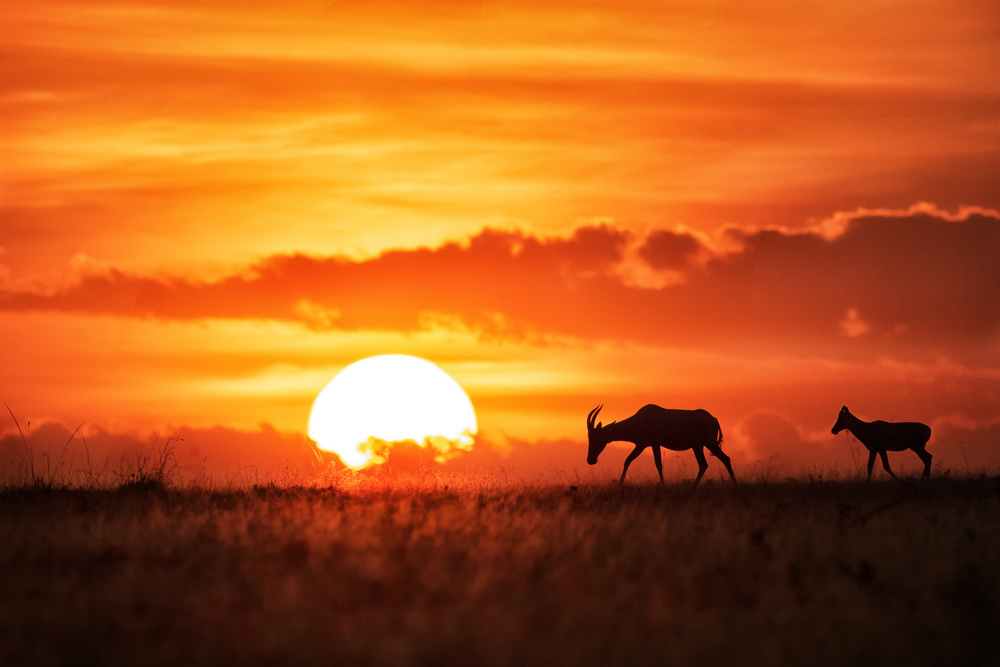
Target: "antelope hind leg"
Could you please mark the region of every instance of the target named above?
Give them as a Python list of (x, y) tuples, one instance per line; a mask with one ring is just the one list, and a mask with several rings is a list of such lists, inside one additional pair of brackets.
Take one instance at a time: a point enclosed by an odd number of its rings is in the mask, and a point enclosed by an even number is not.
[(694, 483), (698, 484), (706, 471), (708, 466), (702, 447), (695, 447), (693, 450), (699, 466), (699, 471)]
[(922, 475), (922, 479), (925, 480), (929, 479), (930, 475), (930, 471), (932, 459), (933, 458), (931, 454), (925, 450), (917, 450), (916, 452), (924, 464), (924, 470)]
[(720, 461), (721, 461), (727, 470), (734, 484), (737, 481), (732, 468), (730, 457), (723, 452), (719, 446), (709, 448), (711, 453)]

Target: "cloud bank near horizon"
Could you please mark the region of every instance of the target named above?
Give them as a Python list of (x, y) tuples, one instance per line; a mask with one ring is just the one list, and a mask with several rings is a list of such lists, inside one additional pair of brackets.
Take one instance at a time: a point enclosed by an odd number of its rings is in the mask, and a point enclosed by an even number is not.
[[(34, 428), (28, 445), (15, 430), (0, 430), (0, 484), (30, 480), (32, 467), (38, 479), (74, 483), (127, 481), (129, 475), (158, 466), (165, 451), (171, 452), (164, 468), (176, 482), (244, 485), (271, 482), (306, 484), (326, 483), (346, 470), (334, 455), (319, 453), (303, 434), (280, 431), (265, 423), (254, 430), (214, 427), (179, 426), (148, 435), (132, 430), (120, 431), (89, 425), (77, 432), (57, 422), (43, 422)], [(554, 440), (507, 439), (504, 443), (480, 438), (473, 448), (444, 463), (434, 462), (433, 454), (411, 443), (394, 443), (386, 464), (361, 471), (358, 478), (374, 475), (460, 476), (475, 481), (577, 483), (616, 481), (631, 446), (610, 446), (594, 467), (586, 465), (586, 439), (563, 438)], [(828, 433), (811, 433), (784, 415), (763, 411), (753, 413), (734, 424), (725, 424), (725, 448), (741, 478), (780, 480), (787, 476), (849, 477), (863, 473), (868, 452), (848, 435), (833, 436)], [(975, 473), (1000, 467), (1000, 421), (977, 423), (967, 420), (942, 418), (932, 422), (934, 433), (928, 449), (934, 455), (933, 474)], [(692, 479), (698, 470), (691, 452), (664, 452), (665, 475), (672, 480)], [(910, 451), (891, 454), (891, 465), (898, 474), (920, 474), (920, 461)], [(656, 480), (651, 454), (646, 453), (629, 470), (629, 480), (636, 482)], [(709, 456), (709, 479), (725, 477), (723, 467)]]

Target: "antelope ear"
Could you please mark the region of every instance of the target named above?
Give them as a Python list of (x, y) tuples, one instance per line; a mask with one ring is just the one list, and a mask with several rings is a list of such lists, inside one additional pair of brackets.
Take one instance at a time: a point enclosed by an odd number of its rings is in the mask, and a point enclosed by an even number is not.
[(602, 428), (603, 425), (602, 422), (598, 422), (596, 428)]

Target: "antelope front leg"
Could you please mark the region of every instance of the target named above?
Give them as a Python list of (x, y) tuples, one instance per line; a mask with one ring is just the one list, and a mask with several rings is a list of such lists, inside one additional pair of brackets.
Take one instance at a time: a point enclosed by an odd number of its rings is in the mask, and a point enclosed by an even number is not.
[(623, 484), (628, 469), (633, 460), (640, 454), (643, 448), (642, 446), (637, 445), (635, 449), (628, 456), (625, 461), (622, 476), (621, 474), (620, 484)]
[(870, 450), (870, 454), (869, 459), (867, 463), (867, 468), (868, 480), (870, 483), (873, 468), (875, 460), (877, 453), (875, 450)]
[(659, 480), (662, 485), (664, 483), (664, 479), (662, 469), (661, 451), (659, 445), (654, 445), (652, 448), (653, 452), (654, 460), (657, 470), (659, 474)]

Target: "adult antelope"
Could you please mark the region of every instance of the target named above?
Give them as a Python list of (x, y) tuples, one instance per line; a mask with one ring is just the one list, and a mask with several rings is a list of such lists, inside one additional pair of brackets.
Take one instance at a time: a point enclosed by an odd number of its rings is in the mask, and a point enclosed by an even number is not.
[(867, 465), (868, 479), (870, 481), (876, 455), (880, 457), (884, 468), (892, 477), (896, 478), (889, 465), (887, 451), (903, 451), (910, 449), (915, 452), (924, 464), (922, 479), (929, 479), (932, 455), (926, 451), (925, 446), (931, 435), (931, 428), (925, 424), (917, 422), (889, 422), (881, 421), (865, 422), (850, 413), (847, 406), (843, 406), (836, 422), (832, 429), (834, 436), (845, 429), (851, 432), (870, 452)]
[(634, 443), (636, 448), (626, 457), (620, 483), (623, 483), (628, 469), (633, 460), (647, 447), (652, 448), (655, 463), (661, 483), (664, 482), (660, 447), (665, 447), (670, 450), (681, 451), (692, 449), (700, 469), (694, 483), (699, 483), (708, 466), (703, 452), (705, 448), (724, 464), (732, 480), (736, 481), (729, 457), (721, 450), (722, 432), (718, 420), (705, 410), (673, 410), (650, 404), (641, 408), (632, 416), (619, 422), (615, 421), (605, 426), (595, 420), (603, 405), (599, 406), (590, 412), (587, 420), (589, 445), (587, 461), (591, 465), (596, 464), (599, 456), (609, 442), (622, 441)]

